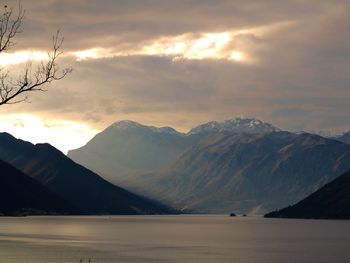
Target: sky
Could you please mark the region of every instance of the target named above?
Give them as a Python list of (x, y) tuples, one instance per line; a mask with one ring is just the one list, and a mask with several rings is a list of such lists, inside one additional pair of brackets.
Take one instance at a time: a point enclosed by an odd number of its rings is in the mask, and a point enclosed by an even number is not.
[[(28, 58), (35, 60), (45, 59), (45, 54), (50, 49), (51, 37), (59, 28), (65, 37), (62, 49), (64, 53), (59, 60), (61, 67), (72, 66), (73, 72), (64, 79), (47, 86), (47, 92), (30, 94), (29, 103), (0, 106), (0, 131), (9, 132), (17, 137), (34, 142), (49, 142), (64, 152), (82, 146), (94, 135), (114, 122), (127, 119), (155, 126), (171, 126), (180, 131), (187, 131), (198, 124), (214, 120), (224, 120), (240, 116), (253, 117), (270, 123), (284, 130), (299, 131), (320, 131), (338, 133), (350, 130), (350, 29), (350, 1), (296, 0), (290, 1), (264, 0), (241, 1), (235, 0), (102, 0), (98, 1), (82, 0), (21, 0), (26, 13), (22, 32), (16, 40), (17, 45), (5, 54), (0, 54), (0, 67), (9, 70), (14, 77), (21, 73)], [(18, 1), (1, 1), (9, 6), (17, 7)]]

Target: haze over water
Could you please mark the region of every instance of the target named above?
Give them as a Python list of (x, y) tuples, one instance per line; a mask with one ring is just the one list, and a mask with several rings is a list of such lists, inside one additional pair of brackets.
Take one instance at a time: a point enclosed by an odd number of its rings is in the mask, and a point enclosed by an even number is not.
[(120, 262), (231, 262), (248, 263), (259, 262), (263, 263), (306, 262), (318, 262), (346, 263), (350, 262), (350, 221), (320, 220), (287, 220), (255, 218), (234, 218), (226, 216), (117, 216), (115, 217), (38, 217), (16, 218), (0, 218), (0, 254), (1, 262), (12, 263), (68, 263), (79, 262), (80, 258), (85, 258), (85, 263), (90, 256), (93, 262), (105, 263)]

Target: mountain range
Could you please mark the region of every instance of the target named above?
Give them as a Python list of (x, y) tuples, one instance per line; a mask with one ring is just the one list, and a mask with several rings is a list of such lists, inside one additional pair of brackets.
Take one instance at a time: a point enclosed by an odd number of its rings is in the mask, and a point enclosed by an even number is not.
[(317, 219), (350, 219), (350, 171), (348, 171), (312, 194), (296, 204), (277, 211), (266, 214), (265, 217), (274, 218), (294, 218)]
[[(82, 214), (137, 214), (172, 213), (174, 211), (161, 204), (134, 194), (110, 183), (95, 173), (72, 161), (57, 149), (48, 144), (39, 144), (35, 145), (15, 138), (7, 133), (0, 133), (0, 160), (7, 163), (21, 171), (21, 176), (23, 180), (23, 174), (33, 179), (49, 192), (66, 201), (78, 210)], [(18, 186), (19, 192), (22, 186)]]
[[(345, 172), (350, 170), (350, 146), (347, 142), (348, 134), (331, 138), (325, 138), (314, 134), (285, 132), (270, 124), (254, 119), (237, 118), (221, 122), (211, 122), (197, 126), (187, 133), (181, 133), (170, 127), (156, 127), (143, 125), (132, 121), (123, 121), (115, 123), (97, 135), (83, 147), (69, 152), (68, 157), (48, 144), (33, 144), (17, 139), (7, 133), (0, 133), (0, 183), (1, 188), (0, 215), (55, 214), (147, 214), (176, 213), (177, 209), (184, 212), (205, 213), (246, 213), (261, 214), (268, 211), (277, 210), (268, 216), (282, 217), (327, 218), (331, 217), (345, 218), (347, 213), (339, 214), (340, 208), (348, 205), (347, 184), (349, 175)], [(289, 206), (310, 195), (295, 206)]]
[(114, 183), (128, 186), (130, 180), (133, 180), (133, 176), (143, 174), (153, 173), (166, 168), (174, 162), (178, 156), (194, 145), (203, 140), (209, 135), (222, 131), (228, 132), (243, 131), (253, 133), (266, 133), (280, 130), (270, 124), (254, 119), (235, 118), (237, 119), (220, 122), (211, 122), (197, 126), (187, 133), (181, 133), (170, 127), (163, 127), (159, 128), (151, 126), (144, 125), (128, 120), (117, 122), (113, 124), (98, 134), (83, 147), (68, 152), (68, 157), (77, 162), (100, 174), (108, 180)]
[(292, 204), (313, 192), (345, 171), (350, 168), (350, 147), (342, 143), (309, 134), (298, 135), (286, 132), (275, 132), (267, 134), (217, 134), (193, 147), (180, 156), (169, 168), (148, 178), (139, 176), (138, 184), (131, 189), (168, 203), (180, 209), (209, 213), (226, 213), (230, 211), (241, 213), (260, 213)]
[(247, 213), (263, 213), (295, 203), (332, 180), (350, 168), (350, 146), (342, 142), (307, 133), (298, 134), (282, 131), (270, 124), (254, 119), (238, 118), (221, 122), (212, 122), (197, 126), (188, 133), (180, 133), (169, 127), (159, 128), (143, 125), (130, 121), (117, 122), (98, 134), (83, 147), (69, 152), (68, 156), (77, 162), (97, 172), (107, 179), (137, 193), (157, 199), (181, 210), (202, 213), (226, 213), (230, 212)]

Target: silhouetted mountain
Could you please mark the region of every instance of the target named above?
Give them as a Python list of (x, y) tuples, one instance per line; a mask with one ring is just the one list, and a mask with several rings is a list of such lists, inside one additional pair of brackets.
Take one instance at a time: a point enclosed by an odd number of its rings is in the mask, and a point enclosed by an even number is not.
[(292, 204), (313, 192), (350, 168), (350, 145), (311, 134), (295, 134), (287, 132), (274, 132), (267, 134), (236, 134), (218, 133), (208, 137), (188, 150), (173, 163), (171, 167), (161, 173), (146, 177), (139, 177), (132, 189), (138, 192), (166, 202), (180, 209), (187, 209), (200, 212), (219, 213), (227, 213), (233, 211), (240, 213), (254, 212), (259, 213)]
[(335, 139), (342, 142), (349, 144), (350, 144), (350, 131), (348, 132), (343, 134), (343, 135), (335, 137), (334, 139)]
[(74, 205), (84, 213), (91, 214), (131, 214), (154, 213), (160, 213), (169, 212), (170, 210), (164, 206), (131, 193), (106, 181), (91, 171), (75, 163), (49, 144), (40, 144), (34, 145), (28, 142), (16, 139), (10, 135), (5, 133), (0, 133), (0, 159), (9, 163), (45, 186), (51, 191)]
[(277, 211), (266, 214), (265, 217), (280, 218), (284, 218), (327, 219), (350, 219), (350, 171), (348, 171), (312, 194), (306, 198), (294, 205)]
[(78, 209), (61, 198), (51, 192), (38, 182), (26, 175), (9, 164), (8, 164), (0, 160), (0, 215), (30, 215), (65, 214), (79, 214), (80, 212)]

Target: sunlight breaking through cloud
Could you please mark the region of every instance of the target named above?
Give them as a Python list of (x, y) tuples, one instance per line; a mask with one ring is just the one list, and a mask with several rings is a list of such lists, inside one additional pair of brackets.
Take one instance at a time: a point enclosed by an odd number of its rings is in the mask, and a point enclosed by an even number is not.
[(95, 59), (113, 57), (117, 56), (115, 52), (114, 54), (111, 50), (112, 49), (98, 48), (93, 48), (91, 49), (83, 50), (71, 52), (68, 53), (69, 56), (73, 56), (79, 61), (90, 59)]
[[(292, 24), (292, 22), (289, 21), (280, 23), (253, 28), (220, 32), (187, 33), (174, 36), (165, 36), (145, 42), (143, 46), (134, 49), (132, 48), (119, 49), (102, 47), (94, 47), (86, 49), (65, 52), (62, 57), (72, 57), (79, 61), (117, 57), (134, 56), (164, 56), (172, 58), (174, 60), (184, 59), (193, 60), (218, 59), (232, 61), (238, 63), (244, 63), (251, 64), (257, 62), (257, 58), (254, 57), (253, 52), (255, 43), (253, 39), (258, 39)], [(29, 60), (35, 61), (47, 59), (47, 53), (40, 51), (19, 51), (19, 52), (0, 54), (0, 65), (4, 66), (12, 64), (16, 64), (23, 63)]]
[[(237, 50), (227, 49), (228, 46), (234, 38), (233, 34), (229, 32), (223, 32), (219, 33), (205, 33), (196, 38), (189, 34), (177, 37), (169, 37), (160, 39), (150, 45), (147, 46), (142, 49), (141, 53), (148, 55), (157, 55), (174, 56), (175, 58), (188, 59), (225, 59), (240, 62), (244, 61), (245, 56), (243, 56), (243, 52)], [(233, 53), (237, 55), (232, 56)], [(242, 54), (239, 56), (236, 54)]]
[(75, 57), (79, 61), (91, 59), (97, 59), (114, 57), (125, 56), (145, 55), (148, 56), (168, 56), (173, 58), (174, 60), (181, 59), (199, 60), (206, 59), (220, 59), (231, 60), (237, 62), (248, 62), (248, 57), (243, 51), (233, 48), (235, 35), (230, 32), (222, 32), (220, 33), (205, 33), (198, 35), (188, 34), (172, 37), (165, 37), (151, 41), (150, 43), (137, 50), (115, 50), (97, 47), (85, 50), (70, 52), (67, 54)]
[(28, 114), (9, 114), (5, 115), (0, 115), (0, 132), (7, 132), (16, 137), (35, 143), (39, 143), (50, 142), (51, 144), (65, 153), (71, 149), (77, 148), (82, 146), (95, 135), (98, 131), (91, 128), (87, 125), (82, 123), (67, 120), (47, 119), (41, 118)]
[(253, 28), (219, 32), (186, 33), (174, 36), (166, 36), (151, 40), (145, 43), (143, 47), (136, 49), (117, 50), (109, 48), (96, 47), (89, 49), (70, 52), (69, 55), (73, 55), (78, 61), (82, 60), (106, 58), (124, 56), (133, 56), (137, 55), (148, 56), (165, 56), (173, 58), (174, 60), (183, 59), (193, 60), (214, 59), (221, 59), (241, 63), (257, 63), (257, 58), (253, 57), (252, 51), (254, 48), (254, 40), (258, 39), (294, 24), (294, 22), (288, 21)]
[(1, 53), (0, 56), (0, 66), (13, 65), (23, 63), (25, 63), (29, 61), (34, 61), (47, 60), (48, 56), (47, 52), (39, 51), (17, 51), (19, 52), (7, 53)]

